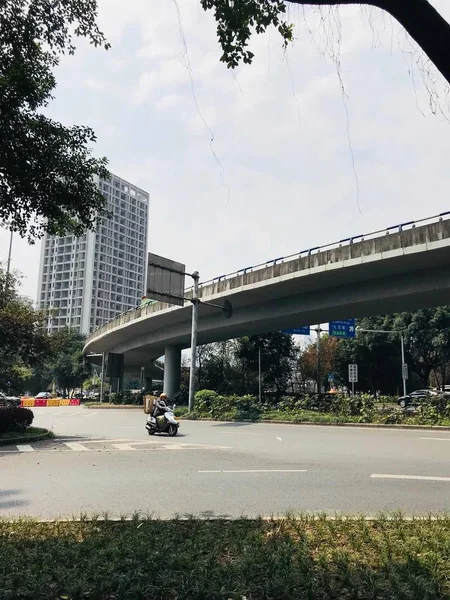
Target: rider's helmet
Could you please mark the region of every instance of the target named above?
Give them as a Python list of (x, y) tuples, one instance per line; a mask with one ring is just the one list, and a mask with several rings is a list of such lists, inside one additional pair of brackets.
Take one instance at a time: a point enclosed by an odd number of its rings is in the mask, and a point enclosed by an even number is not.
[(161, 393), (160, 398), (163, 400), (167, 400), (167, 394), (165, 393)]

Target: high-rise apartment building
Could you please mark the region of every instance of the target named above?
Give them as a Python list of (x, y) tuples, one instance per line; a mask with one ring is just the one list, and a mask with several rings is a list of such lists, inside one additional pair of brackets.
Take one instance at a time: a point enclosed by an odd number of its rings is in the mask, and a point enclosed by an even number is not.
[(67, 326), (86, 334), (119, 314), (137, 306), (144, 294), (146, 274), (149, 197), (148, 193), (112, 174), (109, 180), (97, 180), (97, 184), (107, 200), (107, 207), (112, 216), (100, 219), (96, 231), (90, 231), (78, 238), (72, 235), (64, 237), (45, 235), (42, 240), (37, 301), (38, 307), (48, 309), (57, 309), (48, 322), (49, 332)]

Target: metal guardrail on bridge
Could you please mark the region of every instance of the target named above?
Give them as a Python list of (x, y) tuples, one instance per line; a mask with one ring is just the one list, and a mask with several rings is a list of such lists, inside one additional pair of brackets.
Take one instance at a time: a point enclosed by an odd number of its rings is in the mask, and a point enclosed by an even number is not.
[[(354, 236), (324, 245), (315, 247), (300, 251), (284, 257), (280, 257), (242, 269), (210, 279), (200, 283), (200, 289), (206, 286), (273, 266), (285, 262), (305, 257), (342, 246), (377, 238), (394, 233), (399, 233), (405, 230), (412, 229), (419, 225), (423, 225), (441, 221), (450, 216), (450, 211), (446, 211), (434, 216), (414, 221), (405, 222), (369, 233)], [(157, 312), (167, 306), (159, 301), (140, 308), (131, 309), (117, 316), (109, 322), (102, 325), (96, 329), (89, 335), (88, 339), (99, 336), (108, 331), (133, 320), (140, 317)], [(191, 292), (192, 286), (185, 290), (186, 296)]]

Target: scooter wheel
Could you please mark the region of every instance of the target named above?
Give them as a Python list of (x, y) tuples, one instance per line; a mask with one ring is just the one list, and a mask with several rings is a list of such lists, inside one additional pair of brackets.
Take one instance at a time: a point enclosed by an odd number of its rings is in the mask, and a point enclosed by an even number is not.
[(148, 432), (148, 434), (152, 436), (153, 435), (155, 434), (155, 431), (151, 429), (149, 429)]
[(178, 431), (178, 427), (175, 427), (177, 426), (171, 424), (168, 429), (168, 434), (171, 438), (172, 437), (176, 436)]

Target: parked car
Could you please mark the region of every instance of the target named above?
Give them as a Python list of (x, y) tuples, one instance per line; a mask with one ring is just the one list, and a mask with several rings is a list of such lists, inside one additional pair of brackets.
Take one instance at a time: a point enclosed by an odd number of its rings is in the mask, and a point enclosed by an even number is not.
[(400, 407), (405, 408), (411, 405), (417, 405), (422, 401), (434, 396), (438, 396), (440, 394), (433, 390), (425, 389), (422, 389), (411, 392), (405, 396), (399, 397), (397, 401)]
[(13, 396), (8, 396), (2, 393), (0, 393), (0, 407), (8, 408), (11, 407), (16, 407), (20, 406), (21, 400), (19, 397)]
[(35, 397), (35, 399), (51, 399), (51, 393), (49, 392), (39, 392)]

